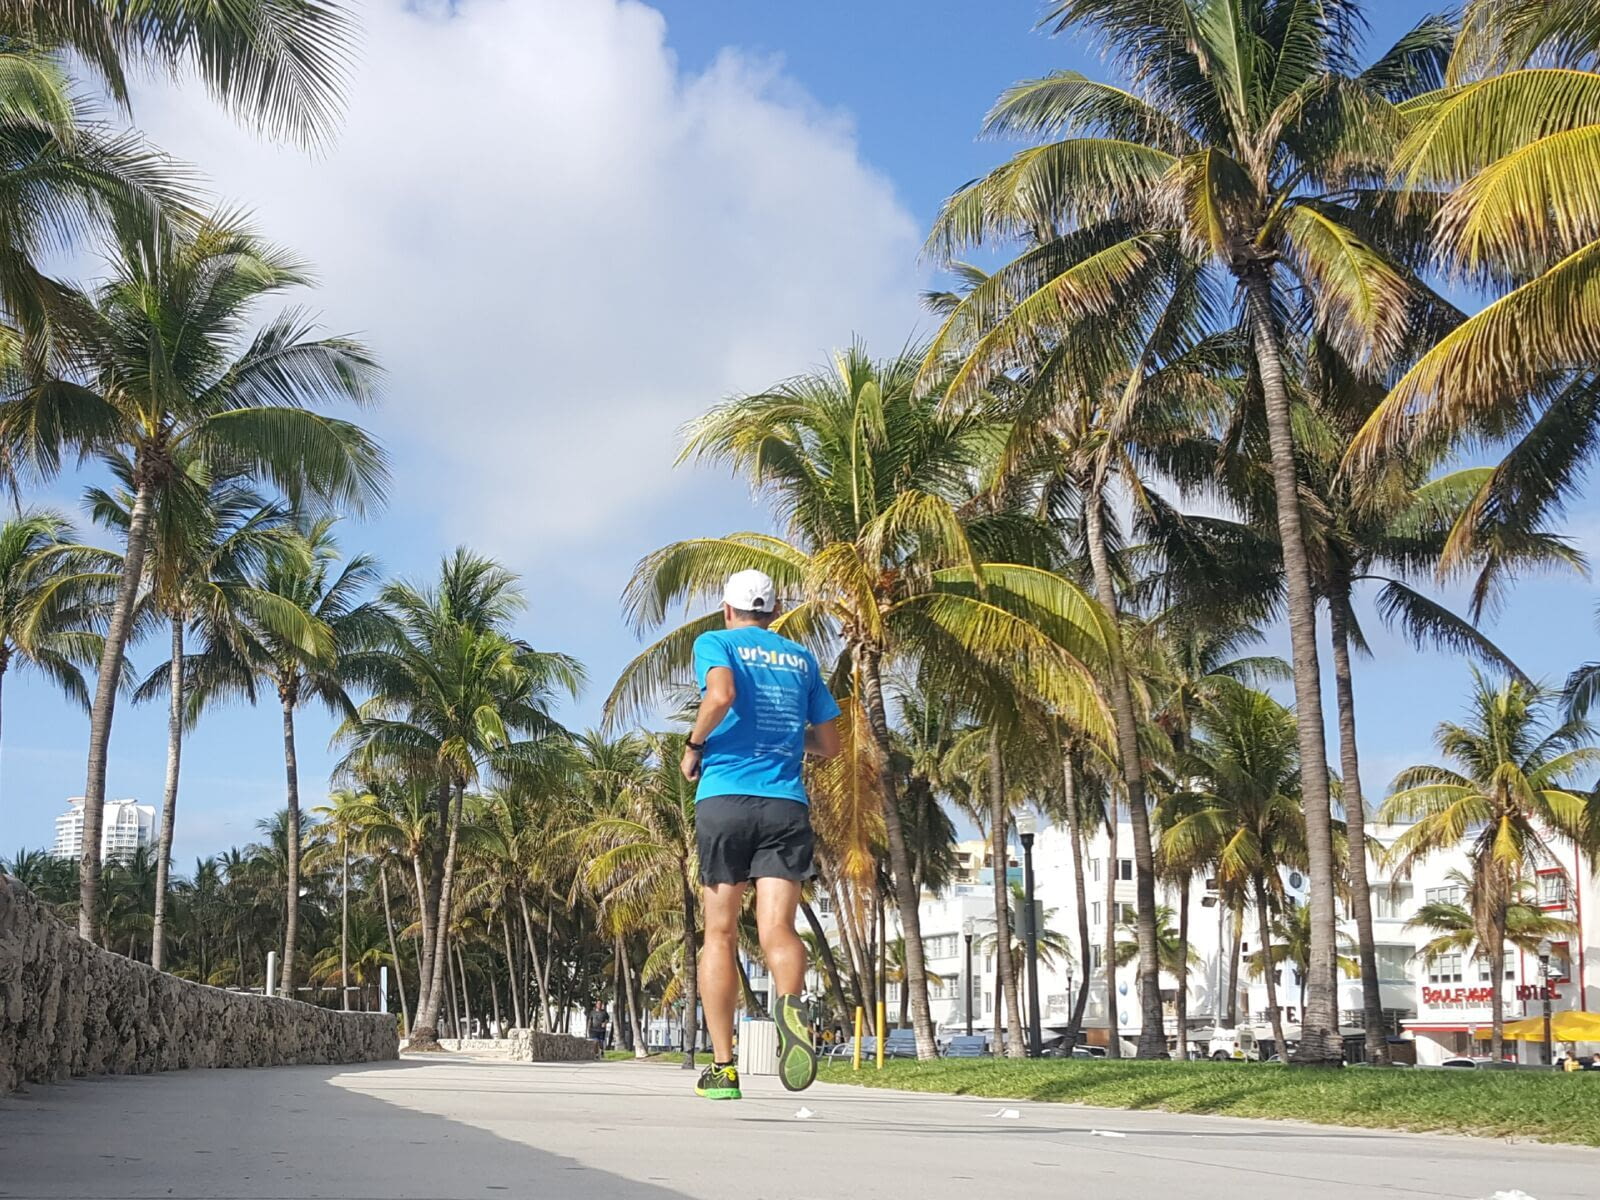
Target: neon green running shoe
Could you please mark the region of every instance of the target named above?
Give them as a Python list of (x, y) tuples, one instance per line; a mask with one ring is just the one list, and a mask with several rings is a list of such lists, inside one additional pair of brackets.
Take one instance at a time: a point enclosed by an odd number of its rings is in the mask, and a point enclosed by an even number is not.
[(719, 1066), (713, 1064), (706, 1067), (700, 1076), (696, 1088), (697, 1095), (714, 1100), (737, 1100), (743, 1098), (739, 1085), (737, 1068), (733, 1065)]
[(809, 1087), (816, 1078), (817, 1064), (810, 1026), (805, 1007), (798, 996), (790, 994), (779, 996), (775, 1013), (779, 1042), (779, 1076), (785, 1088), (791, 1091), (800, 1091)]

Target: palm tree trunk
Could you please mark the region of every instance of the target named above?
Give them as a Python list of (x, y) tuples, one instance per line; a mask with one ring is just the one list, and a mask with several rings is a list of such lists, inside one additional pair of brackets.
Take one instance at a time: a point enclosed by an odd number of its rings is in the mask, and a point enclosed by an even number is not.
[(513, 1011), (513, 1017), (516, 1028), (524, 1028), (520, 989), (517, 982), (517, 964), (507, 916), (502, 908), (501, 922), (508, 977), (508, 983)]
[(806, 921), (818, 945), (818, 955), (822, 963), (826, 980), (842, 1019), (847, 1017), (850, 1010), (844, 994), (835, 957), (819, 919), (809, 902), (802, 900), (800, 907)]
[(1081, 959), (1081, 982), (1065, 1037), (1065, 1044), (1069, 1049), (1077, 1044), (1092, 984), (1089, 967), (1092, 960), (1092, 948), (1088, 914), (1084, 856), (1076, 791), (1076, 777), (1069, 750), (1063, 753), (1063, 795), (1073, 866), (1075, 898)]
[(1188, 1003), (1189, 956), (1190, 880), (1185, 875), (1179, 882), (1177, 986), (1175, 996), (1175, 1019), (1177, 1031), (1177, 1053), (1180, 1061), (1187, 1061), (1189, 1057), (1187, 1025)]
[(1338, 1065), (1343, 1058), (1335, 996), (1329, 990), (1336, 957), (1334, 906), (1334, 864), (1329, 786), (1316, 631), (1316, 599), (1301, 525), (1290, 404), (1273, 310), (1273, 292), (1269, 265), (1254, 263), (1241, 274), (1266, 413), (1278, 524), (1287, 593), (1287, 615), (1291, 639), (1296, 714), (1300, 755), (1302, 803), (1305, 819), (1311, 919), (1311, 981), (1296, 1060), (1309, 1064)]
[(1122, 1054), (1119, 1011), (1116, 986), (1117, 958), (1116, 915), (1117, 911), (1116, 888), (1118, 869), (1118, 807), (1114, 786), (1107, 794), (1107, 822), (1108, 840), (1107, 875), (1105, 883), (1105, 927), (1103, 945), (1103, 966), (1106, 983), (1106, 1001), (1108, 1036), (1107, 1054), (1111, 1058), (1120, 1058)]
[(387, 863), (380, 861), (380, 882), (382, 899), (391, 957), (394, 963), (396, 988), (402, 1011), (403, 1024), (409, 1035), (411, 1023), (402, 963), (395, 934), (387, 877)]
[(440, 1007), (445, 995), (451, 907), (459, 830), (465, 789), (452, 785), (450, 790), (453, 794), (441, 879), (431, 976), (427, 982), (423, 1000), (419, 1004), (418, 1022), (411, 1039), (411, 1050), (439, 1050), (437, 1025)]
[(473, 1037), (473, 1021), (469, 979), (464, 953), (464, 941), (455, 940), (455, 959), (459, 969), (463, 1027), (457, 1034), (462, 1037)]
[(648, 1029), (642, 1018), (642, 1014), (634, 984), (633, 971), (625, 937), (620, 937), (618, 945), (619, 963), (630, 1025), (633, 1030), (634, 1043), (633, 1050), (635, 1059), (642, 1059), (648, 1056)]
[(349, 1011), (349, 852), (347, 838), (342, 828), (340, 832), (341, 854), (341, 935), (340, 939), (341, 1011)]
[(157, 970), (163, 970), (165, 957), (165, 929), (170, 865), (183, 736), (184, 670), (184, 619), (176, 613), (171, 620), (171, 660), (169, 664), (168, 752), (161, 822), (157, 845), (155, 898), (152, 924), (151, 965)]
[(1360, 775), (1349, 642), (1349, 614), (1350, 590), (1348, 581), (1340, 577), (1329, 599), (1343, 791), (1348, 843), (1348, 875), (1350, 886), (1350, 904), (1355, 916), (1360, 967), (1367, 1061), (1386, 1064), (1389, 1058), (1375, 950), (1367, 842), (1365, 832), (1365, 807)]
[[(1492, 972), (1491, 995), (1491, 1057), (1497, 1064), (1504, 1060), (1504, 962), (1505, 926), (1503, 914), (1501, 921), (1490, 926), (1488, 940)], [(1541, 986), (1548, 986), (1548, 980), (1540, 979)]]
[(532, 974), (540, 997), (540, 1005), (533, 1024), (534, 1029), (547, 1029), (550, 1010), (550, 1003), (547, 978), (542, 969), (540, 956), (537, 947), (536, 938), (527, 903), (525, 894), (519, 890), (518, 897), (532, 968)]
[(1005, 989), (1006, 1031), (1007, 1055), (1020, 1058), (1027, 1054), (1023, 1038), (1020, 1007), (1013, 964), (1009, 912), (1008, 841), (1010, 811), (1006, 796), (998, 727), (990, 730), (989, 775), (994, 902), (996, 928), (997, 980), (997, 998), (1001, 989)]
[(295, 983), (294, 958), (297, 946), (300, 878), (300, 818), (297, 759), (295, 741), (294, 712), (298, 697), (294, 684), (280, 685), (282, 711), (288, 823), (286, 834), (286, 908), (284, 954), (281, 970), (282, 993), (293, 1000)]
[[(1270, 1022), (1273, 1030), (1277, 1053), (1285, 1063), (1289, 1060), (1280, 1005), (1278, 1001), (1276, 981), (1276, 965), (1273, 958), (1268, 899), (1264, 881), (1258, 875), (1254, 881), (1263, 968), (1263, 976), (1266, 986)], [(1302, 1024), (1302, 1038), (1305, 1028)]]
[(681, 878), (681, 902), (683, 907), (685, 976), (682, 990), (686, 999), (682, 1023), (685, 1066), (694, 1066), (698, 1027), (697, 955), (698, 939), (695, 898), (692, 881), (688, 872), (684, 871)]
[[(421, 947), (418, 957), (418, 974), (416, 998), (416, 1015), (419, 1023), (430, 983), (435, 952), (434, 939), (436, 927), (436, 904), (431, 903), (433, 893), (424, 876), (423, 857), (420, 850), (412, 859), (417, 890)], [(412, 1039), (416, 1033), (416, 1028), (414, 1024), (410, 1028)]]
[(1236, 1028), (1238, 1024), (1239, 971), (1243, 934), (1243, 908), (1242, 903), (1234, 921), (1231, 940), (1228, 982), (1229, 991), (1227, 1012), (1229, 1028)]
[(742, 956), (736, 951), (734, 956), (737, 970), (740, 978), (741, 990), (747, 1012), (752, 1016), (759, 1015), (761, 1008), (757, 997), (750, 982), (748, 971)]
[(910, 857), (900, 819), (897, 781), (892, 763), (892, 746), (882, 686), (880, 651), (857, 647), (866, 710), (879, 753), (879, 776), (891, 869), (902, 932), (906, 940), (906, 985), (911, 991), (910, 1007), (919, 1060), (936, 1058), (937, 1047), (928, 998), (926, 968), (920, 923), (920, 898), (913, 875)]
[(1160, 996), (1159, 957), (1157, 940), (1155, 867), (1132, 690), (1121, 638), (1118, 603), (1109, 563), (1104, 531), (1104, 474), (1097, 471), (1083, 501), (1089, 552), (1097, 597), (1114, 627), (1110, 650), (1110, 697), (1116, 723), (1118, 755), (1128, 800), (1134, 847), (1136, 895), (1135, 923), (1140, 965), (1135, 985), (1139, 988), (1141, 1025), (1138, 1054), (1141, 1058), (1166, 1057), (1164, 1018)]
[(456, 985), (456, 979), (450, 945), (447, 939), (440, 947), (438, 960), (443, 961), (448, 978), (446, 988), (447, 999), (441, 1002), (441, 1007), (449, 1012), (449, 1023), (455, 1038), (460, 1039), (462, 1035), (460, 1017), (459, 990)]
[(83, 940), (99, 941), (99, 879), (108, 751), (116, 698), (122, 674), (126, 644), (131, 631), (135, 604), (142, 578), (152, 516), (153, 471), (142, 452), (135, 459), (135, 491), (117, 592), (102, 649), (92, 709), (84, 802), (83, 838), (79, 861), (79, 933)]

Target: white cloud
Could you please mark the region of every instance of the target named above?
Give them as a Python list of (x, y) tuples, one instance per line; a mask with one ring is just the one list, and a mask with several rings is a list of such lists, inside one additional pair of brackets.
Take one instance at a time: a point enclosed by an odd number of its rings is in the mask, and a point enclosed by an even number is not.
[[(373, 423), (397, 452), (396, 518), (422, 521), (430, 547), (468, 539), (527, 568), (574, 539), (604, 547), (604, 591), (614, 596), (624, 570), (660, 529), (659, 514), (708, 493), (706, 482), (672, 470), (680, 424), (729, 392), (759, 387), (821, 361), (828, 350), (860, 332), (886, 351), (899, 345), (915, 322), (917, 228), (886, 180), (860, 160), (848, 121), (821, 109), (774, 65), (726, 50), (701, 74), (680, 70), (659, 12), (628, 0), (467, 0), (454, 4), (375, 0), (367, 6), (364, 57), (338, 146), (317, 160), (259, 142), (195, 93), (150, 87), (136, 98), (136, 117), (157, 143), (203, 168), (224, 197), (249, 202), (267, 234), (305, 253), (323, 284), (314, 300), (331, 328), (362, 333), (393, 375), (388, 401)], [(711, 514), (695, 532), (749, 524), (750, 516)]]

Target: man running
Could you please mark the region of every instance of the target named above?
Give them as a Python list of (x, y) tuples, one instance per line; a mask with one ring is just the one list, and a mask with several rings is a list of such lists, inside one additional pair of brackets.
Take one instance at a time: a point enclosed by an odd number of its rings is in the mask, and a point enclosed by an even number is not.
[(704, 913), (704, 944), (699, 963), (699, 988), (715, 1059), (699, 1078), (696, 1092), (711, 1099), (740, 1099), (741, 1093), (733, 1056), (734, 1015), (738, 994), (738, 922), (746, 889), (754, 881), (758, 930), (765, 961), (780, 993), (775, 1014), (779, 1040), (779, 1076), (788, 1090), (806, 1089), (817, 1074), (815, 1053), (801, 999), (807, 965), (806, 951), (794, 928), (802, 882), (812, 877), (813, 837), (801, 771), (806, 753), (831, 758), (839, 753), (838, 708), (810, 651), (769, 630), (780, 609), (773, 581), (763, 572), (746, 569), (728, 579), (723, 598), (724, 630), (702, 634), (694, 645), (696, 677), (704, 695), (680, 766), (685, 779), (697, 781), (696, 828)]

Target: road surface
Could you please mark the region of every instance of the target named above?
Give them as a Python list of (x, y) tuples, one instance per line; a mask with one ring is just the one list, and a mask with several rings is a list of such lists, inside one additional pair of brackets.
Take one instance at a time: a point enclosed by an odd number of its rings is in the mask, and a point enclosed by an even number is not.
[[(0, 1100), (0, 1198), (74, 1200), (482, 1200), (500, 1196), (557, 1200), (788, 1200), (892, 1198), (896, 1200), (1063, 1200), (1249, 1200), (1449, 1197), (1476, 1200), (1515, 1190), (1538, 1200), (1590, 1200), (1600, 1193), (1600, 1151), (1234, 1120), (941, 1097), (822, 1086), (795, 1098), (770, 1079), (747, 1080), (744, 1102), (715, 1104), (694, 1097), (689, 1073), (657, 1064), (538, 1065), (437, 1057), (366, 1066), (187, 1072), (78, 1081)], [(802, 1104), (816, 1115), (797, 1120)]]

